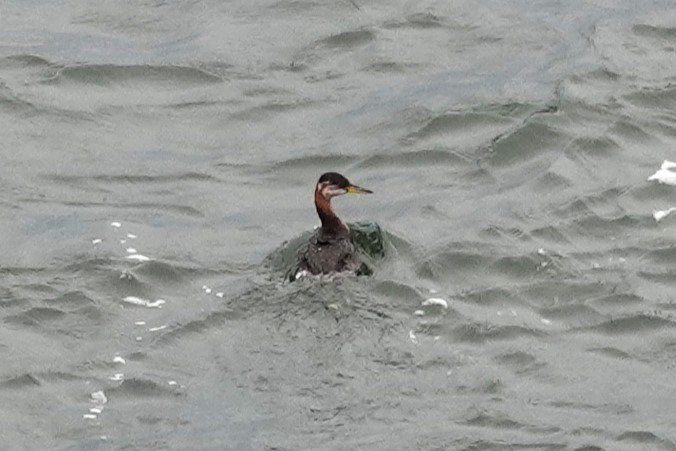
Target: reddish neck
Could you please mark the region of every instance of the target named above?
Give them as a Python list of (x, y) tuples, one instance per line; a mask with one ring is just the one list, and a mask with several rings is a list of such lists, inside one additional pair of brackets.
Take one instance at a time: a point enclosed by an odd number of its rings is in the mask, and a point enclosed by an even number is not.
[(318, 215), (321, 221), (321, 234), (326, 237), (336, 237), (346, 235), (348, 232), (348, 228), (337, 216), (333, 210), (329, 199), (323, 196), (319, 190), (315, 190), (315, 204)]

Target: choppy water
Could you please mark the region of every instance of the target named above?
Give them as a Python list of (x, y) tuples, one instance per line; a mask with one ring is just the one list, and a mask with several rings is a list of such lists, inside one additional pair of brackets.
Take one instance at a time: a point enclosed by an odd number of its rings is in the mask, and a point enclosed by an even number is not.
[[(670, 215), (657, 222), (652, 212), (676, 206), (676, 187), (646, 180), (667, 159), (676, 159), (676, 9), (671, 1), (326, 1), (128, 2), (26, 1), (3, 5), (0, 17), (0, 226), (3, 252), (0, 258), (0, 433), (3, 449), (462, 450), (543, 449), (676, 449), (676, 302), (676, 219)], [(319, 174), (337, 169), (375, 195), (337, 199), (336, 208), (348, 221), (372, 221), (383, 229), (385, 257), (375, 260), (373, 276), (284, 283), (284, 271), (297, 239), (317, 224), (311, 192)]]

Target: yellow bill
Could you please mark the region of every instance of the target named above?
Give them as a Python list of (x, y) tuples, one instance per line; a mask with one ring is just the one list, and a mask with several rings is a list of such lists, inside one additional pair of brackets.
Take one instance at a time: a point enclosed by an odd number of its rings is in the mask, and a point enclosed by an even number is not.
[(346, 191), (349, 193), (357, 193), (368, 194), (373, 193), (372, 191), (355, 185), (351, 185), (347, 186)]

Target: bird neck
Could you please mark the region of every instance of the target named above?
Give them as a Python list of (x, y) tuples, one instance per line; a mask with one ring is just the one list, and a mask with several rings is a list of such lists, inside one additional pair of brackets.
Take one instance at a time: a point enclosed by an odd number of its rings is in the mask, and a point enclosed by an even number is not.
[(328, 239), (333, 238), (338, 238), (347, 236), (349, 233), (348, 227), (338, 218), (333, 209), (330, 200), (325, 197), (319, 191), (315, 191), (315, 204), (317, 212), (321, 222), (321, 233), (320, 235)]

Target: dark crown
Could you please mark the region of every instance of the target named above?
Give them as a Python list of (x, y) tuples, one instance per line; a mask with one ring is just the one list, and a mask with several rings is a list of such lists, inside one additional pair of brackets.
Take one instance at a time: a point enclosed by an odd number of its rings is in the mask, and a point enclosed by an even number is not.
[(347, 178), (340, 174), (335, 172), (324, 173), (319, 179), (317, 184), (328, 182), (333, 185), (335, 185), (341, 188), (345, 188), (351, 185)]

